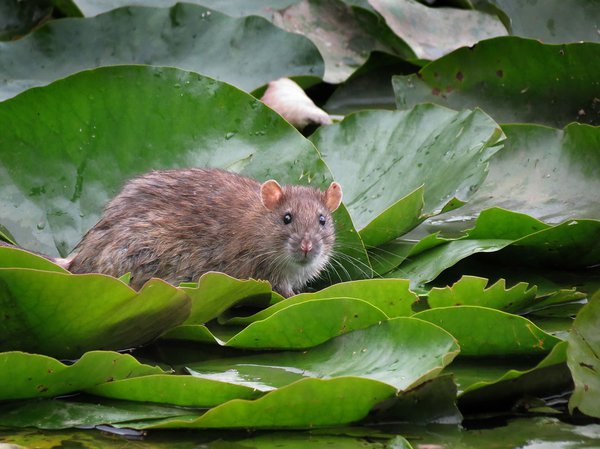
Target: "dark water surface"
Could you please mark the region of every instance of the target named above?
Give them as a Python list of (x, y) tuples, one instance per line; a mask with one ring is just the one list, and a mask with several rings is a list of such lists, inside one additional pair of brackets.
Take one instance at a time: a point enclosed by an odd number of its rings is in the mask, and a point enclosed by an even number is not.
[(474, 449), (478, 448), (505, 449), (521, 448), (526, 449), (569, 449), (600, 448), (600, 422), (591, 422), (580, 426), (563, 422), (553, 417), (513, 418), (495, 428), (479, 428), (475, 425), (468, 428), (453, 425), (405, 426), (398, 425), (375, 428), (360, 427), (337, 429), (321, 429), (310, 431), (245, 432), (235, 431), (151, 431), (144, 435), (134, 434), (126, 437), (99, 430), (47, 431), (34, 429), (0, 430), (0, 449), (34, 448), (73, 449), (96, 448), (169, 448), (196, 449), (295, 448), (366, 449), (377, 448), (404, 449), (408, 447), (399, 435), (405, 437), (415, 449)]

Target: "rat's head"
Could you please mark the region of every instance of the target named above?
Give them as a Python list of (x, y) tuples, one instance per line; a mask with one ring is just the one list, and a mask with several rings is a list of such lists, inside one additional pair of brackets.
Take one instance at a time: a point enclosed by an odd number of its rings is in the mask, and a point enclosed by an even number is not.
[(291, 277), (298, 277), (296, 284), (302, 284), (314, 277), (323, 269), (329, 260), (335, 240), (335, 232), (333, 220), (331, 213), (339, 207), (342, 199), (342, 190), (338, 183), (333, 182), (325, 192), (312, 188), (300, 186), (287, 186), (281, 187), (275, 180), (269, 180), (261, 185), (261, 198), (263, 206), (269, 211), (269, 219), (273, 227), (272, 244), (277, 249), (279, 269), (290, 271)]

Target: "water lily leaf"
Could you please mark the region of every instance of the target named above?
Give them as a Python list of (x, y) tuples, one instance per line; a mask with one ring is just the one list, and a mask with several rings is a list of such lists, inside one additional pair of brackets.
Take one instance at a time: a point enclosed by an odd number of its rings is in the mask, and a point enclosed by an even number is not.
[(253, 16), (236, 19), (200, 6), (181, 3), (169, 8), (126, 7), (95, 17), (51, 21), (30, 35), (17, 41), (0, 44), (0, 99), (5, 99), (31, 87), (43, 85), (85, 69), (103, 66), (125, 64), (150, 64), (158, 66), (171, 66), (203, 74), (228, 82), (248, 91), (256, 89), (274, 79), (284, 76), (310, 76), (321, 77), (323, 73), (323, 61), (316, 47), (305, 37), (283, 31), (263, 18)]
[(597, 294), (579, 313), (576, 318), (570, 336), (568, 337), (567, 364), (572, 374), (575, 387), (573, 394), (569, 401), (569, 408), (571, 412), (576, 408), (589, 416), (600, 417), (600, 402), (599, 398), (600, 388), (600, 338), (598, 332), (598, 328), (600, 321), (600, 295)]
[(0, 400), (10, 400), (30, 398), (51, 397), (84, 390), (98, 384), (104, 383), (109, 381), (163, 373), (159, 367), (141, 364), (136, 359), (129, 355), (103, 351), (93, 351), (84, 354), (79, 360), (69, 366), (47, 356), (20, 352), (6, 352), (0, 353), (0, 381)]
[(179, 287), (191, 298), (191, 313), (183, 325), (203, 324), (217, 317), (229, 308), (243, 301), (246, 302), (252, 300), (267, 304), (271, 298), (271, 287), (268, 281), (252, 280), (239, 280), (222, 273), (210, 272), (201, 276), (197, 286), (193, 287)]
[(0, 422), (2, 426), (21, 427), (35, 427), (43, 429), (64, 429), (76, 427), (91, 427), (106, 424), (111, 424), (133, 420), (152, 419), (194, 414), (194, 410), (185, 410), (180, 408), (146, 404), (141, 405), (136, 403), (116, 402), (105, 404), (55, 400), (33, 401), (0, 404)]
[(24, 2), (17, 0), (7, 0), (0, 3), (0, 41), (15, 39), (26, 34), (43, 20), (52, 14), (52, 6), (39, 2)]
[(409, 316), (413, 314), (412, 305), (419, 297), (409, 290), (409, 281), (401, 279), (371, 279), (354, 281), (336, 284), (314, 293), (302, 293), (275, 304), (250, 316), (244, 317), (235, 317), (233, 311), (218, 320), (223, 324), (236, 325), (246, 325), (258, 320), (263, 320), (276, 312), (292, 305), (316, 299), (324, 299), (344, 297), (360, 299), (374, 306), (383, 312), (387, 317), (392, 318), (403, 316)]
[(446, 332), (438, 327), (424, 321), (401, 317), (382, 322), (369, 327), (342, 335), (316, 347), (300, 352), (282, 352), (230, 358), (189, 364), (188, 368), (193, 375), (245, 385), (265, 391), (284, 386), (307, 377), (317, 377), (322, 378), (358, 376), (386, 383), (398, 390), (406, 390), (436, 376), (458, 353), (458, 347), (454, 339)]
[(396, 110), (396, 105), (394, 92), (391, 82), (392, 75), (409, 74), (418, 71), (419, 66), (407, 62), (397, 57), (379, 52), (373, 52), (366, 63), (347, 80), (336, 88), (323, 106), (324, 110), (333, 115), (345, 115), (362, 110), (374, 109)]
[(125, 426), (139, 429), (162, 428), (309, 428), (317, 426), (340, 425), (357, 421), (363, 418), (373, 406), (394, 394), (394, 387), (368, 379), (347, 377), (331, 379), (305, 379), (273, 391), (256, 400), (246, 400), (236, 399), (211, 409), (199, 417), (179, 417), (147, 422), (127, 422)]
[(309, 38), (318, 48), (325, 60), (325, 73), (322, 79), (329, 83), (339, 83), (344, 81), (354, 72), (365, 63), (372, 51), (379, 51), (401, 56), (405, 59), (416, 59), (415, 54), (405, 42), (397, 37), (376, 15), (366, 9), (353, 7), (340, 0), (303, 0), (276, 12), (273, 16), (273, 23), (290, 32), (299, 33)]
[[(303, 183), (326, 188), (333, 179), (313, 145), (280, 117), (254, 98), (228, 85), (203, 76), (175, 69), (137, 66), (105, 67), (77, 74), (40, 89), (33, 89), (0, 104), (0, 120), (5, 125), (0, 143), (0, 219), (22, 246), (46, 254), (57, 255), (57, 247), (65, 256), (86, 231), (97, 222), (102, 206), (111, 198), (126, 179), (150, 169), (198, 166), (212, 166), (238, 171), (261, 180), (274, 178), (283, 183)], [(340, 207), (335, 215), (340, 252), (346, 251), (355, 259), (369, 260), (344, 208)], [(356, 264), (340, 260), (350, 274)], [(47, 140), (55, 133), (62, 138)]]
[(551, 305), (577, 301), (590, 296), (600, 289), (600, 275), (593, 267), (583, 270), (559, 270), (541, 266), (529, 266), (512, 263), (508, 264), (504, 261), (495, 260), (497, 253), (481, 253), (463, 260), (448, 269), (427, 286), (427, 290), (433, 286), (444, 286), (454, 282), (465, 274), (487, 278), (492, 282), (496, 282), (501, 279), (505, 279), (508, 285), (513, 285), (523, 281), (537, 286), (537, 301), (529, 308), (524, 309), (522, 313), (537, 312)]
[[(260, 0), (256, 1), (242, 0), (231, 0), (224, 2), (221, 0), (188, 0), (186, 3), (204, 6), (216, 10), (233, 17), (242, 17), (252, 15), (258, 15), (270, 19), (274, 10), (282, 9), (297, 2), (299, 0)], [(166, 7), (175, 5), (179, 1), (175, 0), (74, 0), (80, 9), (84, 12), (85, 16), (93, 16), (121, 7), (135, 5), (154, 7)]]
[(195, 376), (218, 380), (221, 376), (231, 383), (237, 383), (266, 391), (278, 388), (253, 401), (234, 400), (214, 408), (198, 418), (176, 419), (126, 424), (135, 428), (180, 427), (302, 427), (348, 423), (363, 418), (374, 405), (391, 396), (398, 390), (410, 388), (436, 376), (458, 354), (458, 348), (453, 338), (441, 329), (423, 321), (406, 318), (396, 318), (371, 327), (346, 334), (317, 347), (301, 352), (285, 352), (209, 361), (190, 365), (189, 369)]
[[(456, 404), (457, 392), (457, 386), (451, 375), (441, 375), (422, 384), (378, 406), (368, 419), (372, 424), (383, 422), (397, 422), (427, 425), (434, 423), (445, 424), (461, 424), (463, 417)], [(455, 359), (448, 369), (458, 362)]]
[(455, 306), (456, 305), (476, 305), (501, 310), (506, 312), (515, 313), (520, 311), (531, 304), (536, 297), (537, 287), (532, 285), (531, 288), (527, 282), (521, 282), (507, 289), (505, 280), (501, 279), (492, 285), (486, 288), (488, 284), (489, 280), (484, 278), (469, 276), (464, 276), (453, 285), (442, 288), (433, 288), (429, 293), (428, 298), (428, 302), (431, 308)]
[(508, 36), (481, 41), (471, 48), (461, 48), (423, 67), (417, 74), (393, 78), (398, 108), (409, 108), (421, 102), (432, 102), (456, 109), (480, 107), (501, 123), (529, 122), (561, 127), (572, 121), (600, 125), (600, 111), (595, 100), (600, 84), (597, 75), (597, 69), (591, 61), (599, 61), (600, 43), (576, 43), (560, 45), (543, 44), (538, 41)]
[(597, 241), (600, 230), (600, 220), (580, 220), (566, 222), (556, 226), (550, 226), (526, 215), (508, 211), (498, 208), (493, 208), (484, 211), (479, 215), (475, 227), (467, 232), (466, 236), (432, 248), (415, 256), (400, 265), (398, 269), (387, 274), (386, 277), (406, 277), (411, 279), (413, 285), (420, 285), (434, 280), (441, 272), (467, 257), (477, 253), (503, 251), (497, 256), (509, 261), (519, 260), (520, 263), (538, 265), (542, 263), (551, 268), (568, 268), (573, 269), (591, 267), (600, 261), (600, 247), (589, 243)]
[(468, 356), (511, 356), (529, 354), (546, 354), (561, 340), (541, 330), (530, 321), (523, 317), (488, 308), (476, 306), (456, 306), (454, 307), (444, 307), (422, 311), (414, 315), (414, 317), (436, 324), (446, 330), (457, 339), (461, 349), (461, 355)]
[(61, 273), (68, 273), (68, 271), (58, 265), (47, 259), (16, 247), (8, 247), (0, 246), (0, 268), (10, 268), (12, 267), (27, 268), (46, 271), (53, 271)]
[(460, 390), (458, 401), (462, 410), (471, 411), (491, 403), (498, 409), (512, 406), (519, 398), (535, 396), (541, 397), (555, 394), (559, 391), (564, 391), (570, 388), (572, 384), (571, 376), (565, 364), (567, 343), (563, 341), (555, 346), (547, 356), (540, 361), (536, 360), (518, 358), (502, 359), (490, 359), (482, 358), (457, 360), (449, 370), (453, 373)]
[(183, 322), (190, 313), (190, 300), (183, 292), (162, 281), (155, 279), (147, 282), (138, 293), (119, 280), (103, 275), (75, 275), (21, 268), (0, 268), (0, 281), (3, 287), (0, 291), (0, 307), (3, 311), (0, 329), (0, 350), (19, 350), (41, 353), (64, 358), (79, 356), (86, 351), (97, 349), (124, 349), (150, 342), (165, 331)]
[[(345, 203), (367, 246), (377, 246), (408, 231), (426, 217), (456, 206), (470, 197), (486, 176), (488, 159), (498, 149), (497, 145), (503, 136), (498, 126), (480, 111), (453, 111), (431, 105), (419, 105), (409, 111), (365, 111), (348, 116), (341, 123), (319, 129), (311, 138), (338, 180), (344, 187)], [(421, 193), (424, 209), (420, 210)]]
[(351, 298), (328, 298), (311, 300), (291, 305), (280, 310), (273, 311), (265, 318), (251, 323), (241, 330), (235, 327), (213, 325), (196, 329), (192, 326), (178, 327), (163, 335), (163, 339), (191, 339), (206, 343), (209, 337), (206, 331), (209, 330), (215, 342), (224, 346), (252, 349), (299, 349), (315, 346), (341, 334), (366, 327), (389, 318), (382, 311), (365, 301)]
[(498, 390), (509, 388), (508, 382), (525, 375), (541, 369), (565, 363), (567, 343), (563, 341), (554, 346), (548, 355), (541, 360), (528, 358), (517, 358), (503, 359), (465, 358), (455, 361), (448, 370), (453, 374), (455, 380), (459, 387), (459, 396), (466, 396), (473, 391), (473, 395), (480, 393), (482, 397), (487, 397), (487, 392), (479, 391), (503, 382), (507, 383), (498, 386)]
[(501, 10), (510, 20), (510, 34), (539, 40), (546, 43), (558, 43), (588, 41), (593, 42), (600, 41), (597, 25), (600, 18), (600, 12), (594, 3), (587, 0), (546, 0), (541, 8), (539, 3), (533, 3), (526, 0), (485, 0), (485, 3), (491, 3)]
[[(507, 34), (506, 29), (498, 18), (478, 11), (449, 8), (431, 8), (413, 0), (369, 0), (370, 4), (384, 17), (386, 22), (397, 35), (406, 41), (419, 59), (434, 60), (460, 47), (470, 46), (481, 40)], [(461, 26), (457, 27), (458, 22)]]
[(435, 223), (425, 222), (422, 226), (422, 233), (455, 231), (469, 227), (482, 210), (495, 206), (530, 215), (549, 224), (556, 224), (570, 219), (585, 218), (600, 218), (600, 212), (596, 192), (600, 190), (600, 128), (573, 123), (561, 130), (551, 129), (544, 126), (526, 124), (502, 125), (507, 137), (504, 148), (492, 157), (488, 176), (467, 204), (459, 209), (435, 217)]
[[(118, 380), (103, 383), (87, 389), (86, 392), (103, 397), (133, 401), (159, 403), (189, 407), (212, 407), (234, 399), (253, 399), (263, 394), (247, 386), (236, 385), (209, 379), (204, 379), (187, 375), (156, 374), (143, 377), (144, 381), (140, 381), (142, 377)], [(186, 414), (183, 410), (180, 414)]]

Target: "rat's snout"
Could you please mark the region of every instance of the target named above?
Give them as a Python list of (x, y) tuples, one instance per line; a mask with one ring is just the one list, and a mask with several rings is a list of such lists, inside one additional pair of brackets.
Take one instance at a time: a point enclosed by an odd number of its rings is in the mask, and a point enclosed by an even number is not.
[(303, 238), (300, 244), (300, 249), (304, 254), (305, 258), (313, 248), (313, 244), (311, 240), (305, 237), (306, 238)]

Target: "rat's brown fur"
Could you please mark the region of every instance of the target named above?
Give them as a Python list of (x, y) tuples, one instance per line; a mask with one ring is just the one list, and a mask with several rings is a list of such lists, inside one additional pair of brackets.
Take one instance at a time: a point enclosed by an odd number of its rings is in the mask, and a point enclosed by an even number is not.
[[(220, 271), (238, 278), (268, 279), (275, 289), (287, 297), (294, 294), (319, 274), (329, 261), (335, 239), (333, 220), (330, 214), (340, 204), (342, 191), (336, 182), (325, 192), (302, 186), (280, 186), (271, 180), (263, 184), (263, 191), (257, 181), (229, 172), (213, 169), (183, 169), (152, 172), (130, 181), (108, 205), (102, 218), (84, 237), (76, 248), (69, 269), (75, 273), (98, 272), (116, 276), (131, 272), (131, 285), (139, 289), (150, 277), (158, 277), (174, 284), (196, 280), (206, 271)], [(289, 212), (292, 216), (292, 223), (284, 224), (284, 216)], [(272, 199), (269, 187), (282, 194)], [(319, 223), (320, 214), (325, 217), (325, 225)], [(306, 253), (307, 246), (313, 247)]]

